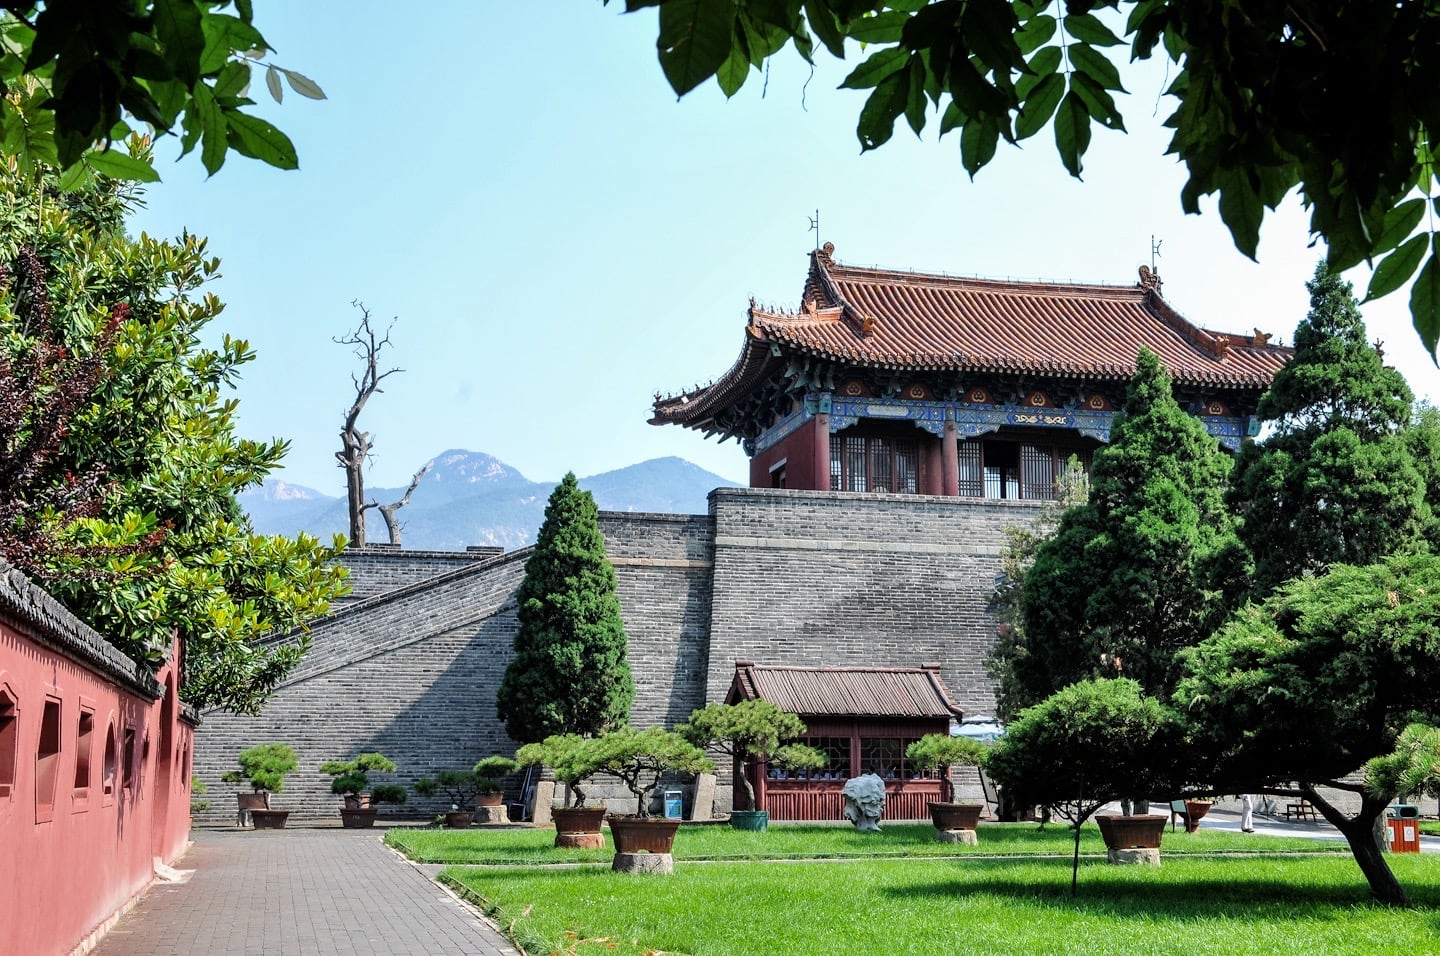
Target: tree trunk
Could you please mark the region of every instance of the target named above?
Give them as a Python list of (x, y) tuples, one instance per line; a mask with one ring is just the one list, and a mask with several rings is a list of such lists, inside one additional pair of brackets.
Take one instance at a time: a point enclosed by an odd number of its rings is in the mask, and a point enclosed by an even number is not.
[(1326, 801), (1311, 786), (1301, 786), (1310, 802), (1325, 819), (1339, 830), (1346, 839), (1357, 864), (1368, 882), (1374, 900), (1381, 904), (1400, 907), (1409, 907), (1407, 894), (1388, 866), (1381, 841), (1377, 838), (1376, 825), (1387, 803), (1364, 793), (1360, 812), (1355, 817), (1347, 817)]

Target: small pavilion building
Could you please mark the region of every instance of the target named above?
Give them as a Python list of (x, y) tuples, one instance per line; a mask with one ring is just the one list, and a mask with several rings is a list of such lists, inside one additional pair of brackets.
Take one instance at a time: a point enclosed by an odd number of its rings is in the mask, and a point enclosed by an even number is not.
[[(872, 772), (886, 781), (885, 820), (927, 819), (929, 802), (943, 800), (940, 775), (910, 767), (905, 752), (910, 743), (929, 733), (948, 733), (951, 722), (963, 716), (940, 678), (940, 664), (926, 664), (919, 668), (766, 666), (740, 660), (725, 703), (762, 699), (802, 717), (808, 732), (799, 740), (827, 755), (827, 765), (816, 771), (789, 772), (750, 757), (734, 772), (747, 774), (756, 793), (757, 809), (768, 811), (772, 819), (782, 821), (833, 821), (843, 819), (843, 786), (849, 778)], [(736, 779), (736, 794), (743, 789)]]
[(1190, 323), (1161, 297), (1159, 275), (1142, 265), (1138, 284), (1123, 286), (974, 279), (841, 265), (829, 243), (813, 253), (799, 311), (785, 313), (751, 303), (743, 348), (733, 366), (712, 384), (683, 394), (656, 397), (652, 424), (676, 424), (740, 442), (750, 458), (750, 487), (1020, 499), (1052, 499), (1059, 472), (1072, 455), (1085, 464), (1108, 436), (1142, 347), (1155, 352), (1171, 375), (1176, 398), (1231, 450), (1258, 431), (1255, 404), (1293, 350), (1269, 344), (1270, 335), (1212, 332)]

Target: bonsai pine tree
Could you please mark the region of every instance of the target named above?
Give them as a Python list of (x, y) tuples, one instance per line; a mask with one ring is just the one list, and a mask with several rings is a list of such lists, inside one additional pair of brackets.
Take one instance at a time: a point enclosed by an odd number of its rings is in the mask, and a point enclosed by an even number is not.
[[(396, 784), (371, 784), (369, 777), (370, 772), (392, 773), (397, 769), (395, 763), (378, 752), (363, 753), (349, 761), (327, 761), (319, 766), (319, 771), (332, 776), (331, 792), (357, 801), (362, 794), (369, 793), (371, 805), (385, 802), (394, 803), (405, 803), (406, 792), (403, 786)], [(351, 805), (347, 799), (347, 807)]]
[[(711, 704), (692, 713), (687, 721), (676, 728), (677, 733), (696, 747), (717, 750), (738, 762), (749, 756), (793, 769), (816, 768), (825, 765), (826, 757), (813, 748), (800, 744), (783, 744), (805, 733), (805, 725), (797, 715), (783, 710), (768, 700), (755, 699), (733, 704)], [(742, 811), (755, 809), (756, 798), (753, 785), (745, 773), (739, 775), (746, 797)]]
[(648, 796), (658, 785), (665, 772), (672, 771), (696, 774), (714, 772), (714, 763), (702, 751), (677, 733), (656, 727), (641, 730), (625, 727), (608, 733), (594, 741), (595, 759), (598, 771), (618, 778), (637, 799), (636, 816), (649, 817)]
[[(956, 765), (983, 766), (990, 748), (974, 739), (938, 733), (928, 734), (913, 742), (906, 748), (906, 758), (916, 768), (928, 771), (940, 770)], [(944, 779), (945, 801), (953, 800), (953, 783), (946, 774)]]
[(580, 784), (599, 769), (595, 738), (586, 738), (576, 734), (550, 735), (541, 742), (526, 744), (517, 751), (516, 757), (519, 765), (541, 764), (550, 767), (556, 780), (567, 785), (575, 799), (574, 808), (585, 807), (587, 796)]
[(287, 745), (280, 743), (271, 743), (254, 746), (238, 754), (238, 769), (225, 772), (221, 780), (232, 783), (248, 782), (255, 792), (282, 792), (285, 777), (299, 767), (294, 751)]
[(502, 791), (501, 779), (515, 772), (521, 766), (515, 759), (501, 755), (492, 755), (477, 762), (473, 768), (477, 781), (476, 789), (478, 793), (497, 793)]
[(1240, 534), (1255, 559), (1254, 596), (1262, 599), (1287, 579), (1321, 571), (1332, 563), (1369, 564), (1410, 545), (1428, 518), (1425, 482), (1415, 463), (1406, 430), (1411, 424), (1412, 394), (1399, 372), (1385, 366), (1378, 351), (1367, 342), (1365, 325), (1349, 284), (1320, 262), (1308, 287), (1312, 308), (1296, 329), (1294, 359), (1279, 371), (1258, 405), (1259, 417), (1273, 424), (1274, 432), (1260, 444), (1247, 443), (1236, 466), (1230, 501), (1242, 518)]
[(505, 671), (497, 697), (497, 711), (512, 740), (534, 743), (554, 734), (574, 733), (591, 737), (627, 723), (634, 692), (614, 570), (605, 555), (596, 506), (590, 493), (580, 490), (573, 473), (568, 473), (550, 496), (536, 544), (517, 595), (519, 628), (514, 644), (515, 656)]

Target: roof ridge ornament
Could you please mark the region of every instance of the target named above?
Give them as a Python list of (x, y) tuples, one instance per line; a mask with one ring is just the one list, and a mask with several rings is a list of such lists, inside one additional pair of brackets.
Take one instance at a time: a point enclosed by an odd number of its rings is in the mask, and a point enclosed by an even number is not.
[(1149, 266), (1143, 264), (1139, 266), (1139, 287), (1144, 290), (1160, 294), (1162, 281), (1158, 273)]

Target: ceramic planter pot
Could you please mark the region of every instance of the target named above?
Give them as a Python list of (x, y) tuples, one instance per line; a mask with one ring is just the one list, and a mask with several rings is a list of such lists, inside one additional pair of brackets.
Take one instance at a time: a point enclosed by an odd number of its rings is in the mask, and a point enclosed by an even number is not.
[(1206, 815), (1214, 803), (1209, 800), (1186, 800), (1186, 821), (1185, 826), (1186, 832), (1197, 832), (1200, 819)]
[(1161, 848), (1161, 838), (1169, 815), (1161, 814), (1148, 814), (1127, 816), (1115, 815), (1100, 815), (1095, 817), (1108, 850), (1118, 850), (1137, 848)]
[(984, 809), (984, 804), (976, 803), (950, 803), (932, 802), (928, 804), (933, 823), (937, 830), (975, 830)]
[(503, 801), (503, 793), (499, 791), (493, 792), (482, 792), (477, 795), (477, 805), (481, 807), (497, 807), (501, 805)]
[(346, 807), (341, 810), (342, 828), (368, 828), (373, 827), (378, 811), (376, 807), (352, 808)]
[(250, 811), (255, 829), (284, 829), (290, 810), (268, 809), (254, 809)]
[(595, 807), (555, 807), (552, 812), (557, 833), (600, 833), (606, 810), (604, 806)]
[(735, 810), (730, 813), (729, 823), (732, 828), (745, 831), (766, 831), (768, 827), (769, 811), (759, 810)]
[(447, 828), (452, 828), (461, 829), (470, 827), (473, 817), (472, 811), (449, 811), (445, 813), (445, 820)]
[(667, 854), (671, 853), (675, 836), (680, 824), (678, 820), (656, 817), (610, 817), (609, 822), (617, 853), (640, 853)]

